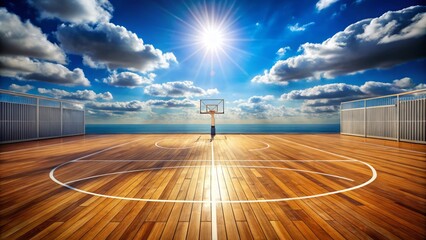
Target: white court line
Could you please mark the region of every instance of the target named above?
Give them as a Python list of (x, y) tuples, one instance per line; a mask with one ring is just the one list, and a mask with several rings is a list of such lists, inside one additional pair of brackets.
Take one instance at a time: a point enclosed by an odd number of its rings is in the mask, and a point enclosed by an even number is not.
[(262, 141), (256, 140), (253, 139), (248, 137), (248, 136), (241, 134), (240, 135), (245, 137), (248, 138), (253, 141), (260, 142), (266, 145), (266, 147), (253, 149), (249, 149), (248, 151), (255, 151), (264, 150), (270, 148), (270, 145), (269, 144)]
[(138, 139), (125, 143), (117, 145), (92, 153), (75, 159), (61, 164), (57, 166), (50, 171), (49, 176), (51, 179), (52, 180), (58, 184), (74, 190), (75, 190), (73, 187), (66, 185), (57, 179), (55, 178), (54, 173), (57, 169), (63, 166), (71, 163), (76, 162), (86, 157), (89, 157), (106, 151), (122, 146), (138, 141), (142, 140), (141, 139)]
[[(53, 181), (62, 186), (66, 187), (75, 191), (95, 196), (104, 197), (113, 199), (138, 201), (157, 202), (189, 203), (213, 203), (213, 200), (217, 204), (218, 202), (223, 203), (256, 203), (275, 202), (308, 199), (331, 195), (350, 191), (361, 188), (369, 184), (374, 181), (377, 177), (377, 173), (375, 169), (369, 164), (362, 161), (351, 158), (341, 155), (330, 152), (305, 145), (290, 141), (281, 138), (275, 137), (281, 140), (285, 141), (308, 148), (331, 154), (346, 159), (346, 160), (339, 160), (343, 162), (355, 162), (366, 165), (372, 173), (372, 177), (367, 181), (363, 183), (349, 188), (318, 194), (306, 196), (296, 197), (292, 197), (276, 199), (268, 199), (246, 200), (222, 200), (218, 201), (214, 198), (207, 200), (177, 200), (147, 199), (113, 196), (101, 194), (90, 192), (67, 185), (55, 178), (54, 173), (57, 169), (67, 164), (78, 161), (84, 158), (88, 157), (125, 145), (129, 144), (133, 142), (141, 140), (139, 139), (101, 150), (64, 163), (52, 169), (49, 175), (52, 180)], [(212, 144), (212, 163), (214, 167), (214, 150)], [(305, 161), (315, 162), (315, 160), (300, 160)], [(328, 160), (317, 160), (325, 162)], [(290, 161), (298, 161), (296, 160), (287, 160)], [(340, 161), (338, 160), (334, 160), (334, 162)], [(213, 187), (217, 185), (212, 185)]]
[(211, 212), (212, 222), (212, 227), (211, 232), (212, 236), (212, 240), (217, 240), (217, 210), (216, 201), (217, 191), (216, 186), (217, 188), (218, 180), (216, 174), (215, 162), (214, 157), (214, 148), (213, 141), (211, 141), (211, 192), (211, 204), (212, 208)]
[(191, 144), (193, 146), (187, 147), (179, 147), (175, 148), (171, 147), (164, 147), (158, 144), (161, 142), (167, 140), (165, 139), (161, 140), (160, 140), (156, 142), (155, 141), (155, 146), (159, 148), (166, 149), (185, 149), (194, 148), (197, 143), (200, 143), (198, 142), (197, 141)]
[[(98, 138), (103, 137), (104, 137), (103, 135), (99, 135), (88, 139), (82, 139), (70, 141), (66, 142), (58, 143), (47, 145), (33, 147), (22, 149), (15, 150), (3, 152), (0, 152), (0, 154), (6, 154), (16, 152), (25, 151), (33, 149), (43, 148), (53, 146), (64, 144), (80, 141), (85, 140), (89, 140)], [(38, 141), (44, 140), (48, 140), (46, 139), (42, 139)]]
[(350, 160), (359, 161), (359, 160), (345, 156), (338, 154), (330, 152), (320, 149), (303, 144), (302, 144), (292, 141), (282, 138), (272, 135), (272, 137), (282, 140), (289, 143), (294, 144), (318, 151), (329, 154), (336, 156), (340, 158), (344, 158)]
[(288, 142), (292, 144), (295, 144), (301, 146), (318, 151), (322, 152), (336, 156), (340, 158), (346, 158), (344, 159), (359, 161), (359, 160), (342, 155), (326, 151), (326, 150), (319, 149), (317, 148), (302, 144), (292, 141), (282, 138), (276, 136), (272, 136), (272, 137)]
[(261, 141), (257, 141), (260, 142), (266, 145), (266, 147), (254, 149), (249, 149), (249, 151), (253, 151), (264, 150), (270, 148), (270, 145), (267, 143)]

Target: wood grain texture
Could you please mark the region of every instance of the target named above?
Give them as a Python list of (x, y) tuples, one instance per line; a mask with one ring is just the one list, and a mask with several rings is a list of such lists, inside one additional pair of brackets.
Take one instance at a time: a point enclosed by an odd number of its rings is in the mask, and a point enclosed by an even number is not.
[[(212, 143), (207, 135), (186, 134), (164, 135), (137, 134), (131, 135), (121, 134), (117, 135), (89, 135), (12, 144), (0, 145), (0, 227), (2, 239), (208, 239), (216, 236), (220, 239), (378, 239), (426, 239), (426, 146), (332, 134), (232, 135), (218, 135)], [(52, 169), (60, 165), (54, 172), (55, 179), (74, 187), (88, 192), (115, 197), (109, 198), (82, 193), (62, 186), (52, 181), (49, 176)], [(360, 161), (370, 164), (377, 172), (377, 179), (366, 186), (350, 191), (340, 192), (368, 181), (372, 176), (372, 170)], [(331, 195), (297, 200), (264, 202), (264, 200), (296, 198), (327, 193), (340, 191)], [(127, 198), (155, 201), (132, 201)], [(212, 234), (212, 226), (216, 226), (217, 232)], [(212, 212), (212, 201), (217, 210)], [(155, 200), (167, 200), (170, 202), (159, 202)]]

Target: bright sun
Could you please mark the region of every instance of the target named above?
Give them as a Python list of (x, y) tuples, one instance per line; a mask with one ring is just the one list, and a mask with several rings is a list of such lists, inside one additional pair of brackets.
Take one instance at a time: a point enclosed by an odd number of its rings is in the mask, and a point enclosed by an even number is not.
[(195, 56), (198, 56), (199, 65), (195, 72), (197, 76), (201, 70), (207, 70), (210, 74), (210, 76), (214, 76), (219, 69), (224, 74), (230, 62), (244, 73), (247, 74), (244, 69), (240, 66), (238, 61), (235, 60), (237, 56), (241, 56), (249, 53), (239, 48), (238, 45), (241, 41), (246, 41), (249, 39), (243, 39), (239, 37), (241, 33), (241, 29), (237, 28), (237, 19), (233, 3), (232, 6), (217, 4), (203, 4), (199, 5), (195, 4), (192, 6), (186, 6), (188, 11), (189, 16), (188, 21), (176, 16), (176, 20), (181, 21), (187, 31), (183, 31), (185, 41), (180, 47), (185, 48), (189, 47), (192, 49), (188, 52), (188, 56), (180, 62), (184, 62)]
[(224, 41), (224, 37), (222, 32), (220, 29), (211, 27), (212, 28), (207, 28), (202, 31), (200, 38), (200, 42), (206, 50), (211, 51), (216, 51), (223, 48)]

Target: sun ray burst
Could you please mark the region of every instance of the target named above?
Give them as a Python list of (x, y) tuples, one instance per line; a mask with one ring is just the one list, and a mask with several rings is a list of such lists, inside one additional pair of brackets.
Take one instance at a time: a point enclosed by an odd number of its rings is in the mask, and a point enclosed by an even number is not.
[(226, 72), (233, 66), (245, 75), (248, 75), (243, 66), (241, 66), (239, 60), (252, 55), (251, 53), (238, 46), (254, 40), (251, 38), (242, 38), (243, 30), (247, 28), (238, 24), (241, 19), (237, 14), (236, 3), (232, 3), (222, 4), (218, 3), (214, 4), (207, 4), (193, 5), (185, 3), (184, 6), (188, 15), (187, 17), (182, 17), (170, 12), (164, 10), (177, 21), (182, 24), (184, 31), (173, 31), (173, 34), (181, 36), (182, 41), (176, 49), (188, 49), (188, 54), (179, 62), (183, 63), (197, 57), (199, 65), (194, 68), (195, 78), (198, 78), (199, 74), (207, 70), (210, 77), (216, 75), (218, 69), (225, 80)]

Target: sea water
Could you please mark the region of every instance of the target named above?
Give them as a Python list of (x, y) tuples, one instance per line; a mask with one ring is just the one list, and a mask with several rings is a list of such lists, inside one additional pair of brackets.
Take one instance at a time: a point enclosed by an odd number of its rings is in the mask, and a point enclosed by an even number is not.
[[(86, 134), (107, 134), (130, 133), (210, 133), (210, 125), (206, 124), (86, 124)], [(221, 124), (216, 126), (216, 130), (217, 134), (226, 133), (338, 133), (340, 130), (340, 124)]]

